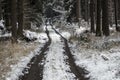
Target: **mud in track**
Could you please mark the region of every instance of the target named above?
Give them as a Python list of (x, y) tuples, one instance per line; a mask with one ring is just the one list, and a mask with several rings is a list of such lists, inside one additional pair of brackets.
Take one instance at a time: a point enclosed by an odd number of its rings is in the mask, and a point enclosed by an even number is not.
[(72, 54), (71, 53), (70, 48), (69, 48), (67, 39), (66, 39), (57, 31), (55, 30), (57, 29), (52, 28), (57, 34), (61, 36), (61, 37), (64, 41), (64, 45), (65, 45), (64, 49), (65, 51), (65, 55), (69, 56), (68, 57), (67, 63), (68, 62), (70, 66), (70, 68), (72, 73), (75, 74), (77, 80), (88, 80), (90, 79), (85, 77), (85, 76), (88, 72), (84, 69), (80, 67), (78, 67), (75, 63), (75, 59), (74, 59)]
[[(23, 73), (24, 75), (19, 76), (19, 80), (42, 80), (43, 78), (43, 69), (44, 65), (43, 61), (45, 60), (45, 54), (46, 56), (45, 52), (50, 48), (48, 48), (51, 43), (51, 39), (49, 35), (49, 32), (46, 27), (46, 31), (45, 31), (48, 37), (49, 41), (47, 42), (46, 43), (43, 48), (41, 48), (40, 52), (39, 50), (40, 54), (38, 55), (37, 55), (31, 59), (30, 63), (28, 63), (27, 67), (31, 67), (29, 68), (25, 68), (23, 71)], [(29, 73), (26, 73), (27, 72)]]

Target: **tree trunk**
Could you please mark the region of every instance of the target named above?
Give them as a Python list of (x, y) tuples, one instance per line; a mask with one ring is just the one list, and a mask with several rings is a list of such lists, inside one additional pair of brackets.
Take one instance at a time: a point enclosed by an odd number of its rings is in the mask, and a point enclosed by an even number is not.
[(31, 15), (33, 12), (32, 13), (31, 8), (30, 1), (28, 0), (24, 0), (24, 29), (31, 29), (31, 23), (30, 18), (31, 20)]
[[(120, 14), (120, 5), (118, 5), (118, 14)], [(118, 15), (118, 20), (120, 20), (120, 15)], [(118, 0), (118, 4), (120, 4), (120, 0)]]
[(101, 36), (101, 0), (97, 0), (97, 14), (96, 27), (96, 36)]
[(21, 38), (23, 37), (23, 23), (24, 25), (23, 16), (23, 1), (25, 0), (18, 0), (18, 37)]
[(94, 4), (93, 0), (90, 0), (90, 13), (91, 25), (91, 32), (95, 33), (93, 32), (95, 32), (94, 19)]
[(11, 29), (10, 25), (11, 27), (11, 19), (10, 15), (11, 17), (10, 13), (11, 7), (8, 7), (12, 5), (11, 4), (10, 0), (5, 0), (4, 3), (4, 10), (3, 17), (5, 21), (5, 26), (8, 31), (12, 30)]
[(85, 21), (88, 21), (88, 0), (85, 0)]
[(17, 6), (17, 2), (16, 4), (17, 0), (11, 0), (11, 18), (12, 32), (12, 43), (17, 43), (17, 23), (16, 25), (17, 21), (17, 13), (16, 15), (17, 10), (16, 12)]
[(118, 17), (118, 8), (117, 10), (118, 6), (118, 0), (114, 0), (114, 6), (115, 14), (114, 12), (115, 16), (115, 19), (116, 31), (119, 31), (118, 22), (117, 23)]
[(76, 8), (77, 12), (76, 11), (77, 15), (77, 19), (79, 27), (80, 27), (81, 23), (81, 7), (80, 3), (81, 5), (81, 0), (77, 0), (77, 10)]
[(108, 19), (109, 13), (109, 12), (108, 8), (109, 10), (108, 5), (109, 0), (102, 0), (102, 17), (103, 15), (102, 19), (103, 17), (102, 21), (102, 25), (103, 35), (108, 36), (110, 35), (109, 26), (109, 17)]
[(0, 21), (2, 18), (2, 3), (1, 2), (3, 1), (0, 0)]

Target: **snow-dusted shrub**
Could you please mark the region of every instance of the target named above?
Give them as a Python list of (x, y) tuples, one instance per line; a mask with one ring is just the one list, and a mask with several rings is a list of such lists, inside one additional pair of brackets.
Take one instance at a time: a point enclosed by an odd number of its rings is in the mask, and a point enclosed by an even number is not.
[(4, 23), (4, 20), (0, 20), (0, 34), (4, 34), (5, 32), (5, 27), (3, 23)]

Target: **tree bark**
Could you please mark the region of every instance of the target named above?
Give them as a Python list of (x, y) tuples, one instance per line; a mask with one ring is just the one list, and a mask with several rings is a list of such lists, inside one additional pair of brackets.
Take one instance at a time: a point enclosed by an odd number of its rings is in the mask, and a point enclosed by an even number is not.
[(85, 21), (88, 21), (88, 0), (85, 0)]
[(77, 15), (77, 19), (79, 27), (80, 27), (81, 23), (81, 7), (80, 3), (81, 5), (81, 0), (77, 0), (77, 4), (76, 2), (77, 6), (77, 10), (76, 8), (77, 12), (76, 10)]
[(34, 13), (30, 10), (33, 10), (31, 8), (30, 1), (28, 0), (24, 0), (24, 29), (31, 29), (31, 23), (30, 18), (31, 20), (31, 14)]
[(91, 32), (95, 33), (93, 32), (95, 32), (94, 19), (95, 18), (94, 15), (94, 1), (92, 0), (90, 0), (90, 13), (91, 25)]
[[(120, 14), (120, 5), (118, 5), (118, 14)], [(120, 15), (118, 15), (118, 20), (120, 20)], [(118, 0), (118, 4), (120, 4), (120, 0)]]
[(96, 27), (96, 36), (101, 36), (101, 0), (97, 0), (97, 14)]
[(10, 13), (11, 7), (8, 7), (12, 5), (11, 4), (10, 0), (5, 0), (4, 3), (4, 8), (3, 17), (5, 21), (5, 26), (8, 31), (12, 30), (11, 29), (10, 25), (11, 27), (11, 19), (10, 15), (11, 17)]
[(21, 38), (23, 37), (23, 31), (24, 21), (23, 18), (24, 20), (23, 11), (23, 4), (24, 0), (18, 0), (18, 37)]
[(1, 2), (3, 1), (0, 0), (0, 21), (2, 18), (2, 3)]
[(115, 16), (115, 19), (116, 31), (119, 31), (118, 22), (117, 23), (118, 17), (118, 0), (114, 0), (114, 6), (115, 14), (114, 12)]
[(12, 43), (17, 43), (17, 23), (16, 25), (17, 21), (17, 12), (16, 14), (17, 10), (16, 12), (17, 6), (17, 0), (11, 0), (11, 18), (12, 32)]
[(110, 35), (109, 26), (109, 17), (108, 19), (109, 15), (108, 4), (109, 0), (102, 0), (102, 19), (103, 17), (102, 22), (102, 27), (103, 35), (108, 36)]

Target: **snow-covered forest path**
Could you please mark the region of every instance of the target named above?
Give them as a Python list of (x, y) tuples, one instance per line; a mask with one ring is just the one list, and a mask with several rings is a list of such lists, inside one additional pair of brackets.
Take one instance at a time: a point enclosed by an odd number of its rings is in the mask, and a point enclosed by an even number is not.
[(44, 46), (40, 51), (40, 54), (35, 56), (35, 57), (32, 58), (30, 62), (27, 66), (29, 67), (27, 69), (26, 67), (23, 71), (23, 75), (19, 77), (19, 80), (88, 80), (88, 78), (85, 78), (86, 70), (83, 69), (79, 67), (74, 63), (75, 61), (72, 54), (71, 53), (68, 43), (67, 39), (62, 36), (62, 34), (57, 31), (57, 30), (50, 26), (47, 26), (45, 31), (49, 39)]

